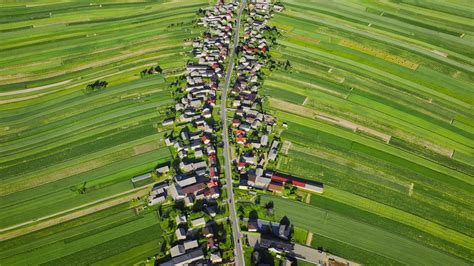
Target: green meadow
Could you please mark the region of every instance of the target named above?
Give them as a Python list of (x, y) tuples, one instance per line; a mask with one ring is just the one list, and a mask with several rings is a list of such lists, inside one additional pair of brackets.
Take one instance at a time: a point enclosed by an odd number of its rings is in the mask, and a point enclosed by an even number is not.
[[(141, 263), (157, 254), (161, 254), (165, 240), (155, 211), (143, 211), (139, 213), (127, 203), (112, 203), (105, 209), (70, 220), (57, 220), (46, 226), (36, 223), (38, 219), (88, 206), (94, 207), (105, 198), (120, 197), (138, 189), (129, 180), (134, 176), (152, 171), (157, 165), (172, 160), (171, 153), (164, 143), (166, 131), (160, 123), (169, 116), (168, 107), (174, 103), (174, 90), (168, 85), (182, 74), (187, 60), (191, 58), (191, 39), (201, 34), (202, 30), (196, 23), (198, 9), (210, 4), (205, 0), (141, 1), (115, 1), (103, 3), (56, 1), (4, 2), (0, 8), (0, 110), (0, 176), (2, 183), (0, 190), (0, 229), (26, 223), (33, 228), (12, 229), (0, 245), (0, 260), (7, 265), (61, 265), (65, 264), (90, 265), (109, 265)], [(87, 87), (97, 81), (106, 81), (106, 87), (92, 90)], [(161, 67), (161, 72), (142, 76), (141, 71)]]
[(291, 69), (268, 72), (263, 84), (263, 93), (267, 97), (266, 108), (289, 126), (281, 132), (282, 141), (291, 142), (287, 151), (281, 152), (274, 169), (306, 179), (325, 183), (325, 192), (321, 195), (312, 195), (310, 205), (274, 198), (277, 217), (287, 215), (296, 225), (314, 233), (313, 246), (324, 248), (335, 254), (366, 264), (463, 264), (474, 261), (474, 207), (474, 136), (473, 117), (474, 81), (472, 60), (473, 40), (472, 16), (467, 15), (473, 8), (468, 2), (442, 3), (411, 1), (370, 2), (364, 1), (345, 2), (284, 0), (285, 10), (271, 18), (271, 24), (277, 27), (282, 35), (270, 52), (274, 60), (291, 63)]

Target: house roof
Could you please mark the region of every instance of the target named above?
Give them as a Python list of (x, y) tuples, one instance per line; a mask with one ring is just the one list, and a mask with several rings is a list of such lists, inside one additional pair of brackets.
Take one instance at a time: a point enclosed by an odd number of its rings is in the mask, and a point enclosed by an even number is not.
[(185, 194), (194, 194), (199, 191), (204, 189), (207, 186), (203, 183), (198, 183), (182, 188), (182, 192)]
[(269, 190), (273, 192), (277, 192), (279, 193), (283, 192), (284, 188), (282, 184), (277, 182), (271, 182), (268, 187), (268, 191)]

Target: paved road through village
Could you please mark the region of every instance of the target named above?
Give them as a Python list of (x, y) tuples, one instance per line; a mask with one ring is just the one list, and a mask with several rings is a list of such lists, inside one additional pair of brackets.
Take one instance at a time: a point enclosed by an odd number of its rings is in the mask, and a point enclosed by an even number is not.
[(232, 182), (231, 162), (227, 123), (226, 116), (227, 112), (226, 107), (226, 101), (234, 64), (234, 57), (236, 48), (238, 47), (241, 15), (247, 1), (244, 0), (240, 5), (236, 20), (237, 21), (236, 26), (234, 29), (234, 37), (232, 46), (230, 48), (230, 53), (223, 89), (221, 101), (221, 119), (223, 131), (224, 154), (226, 183), (227, 183), (227, 195), (229, 200), (230, 212), (230, 217), (232, 224), (232, 229), (235, 249), (234, 250), (236, 265), (240, 266), (245, 264), (242, 246), (240, 239), (241, 233), (240, 235), (239, 225), (236, 213)]

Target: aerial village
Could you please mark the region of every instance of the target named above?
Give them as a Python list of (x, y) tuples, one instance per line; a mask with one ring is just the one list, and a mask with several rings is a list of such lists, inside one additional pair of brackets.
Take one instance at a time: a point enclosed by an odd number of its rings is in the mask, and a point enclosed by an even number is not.
[[(148, 199), (148, 206), (158, 206), (159, 216), (168, 221), (168, 228), (174, 232), (165, 261), (161, 259), (159, 265), (205, 265), (227, 263), (235, 263), (229, 222), (227, 200), (222, 185), (230, 185), (253, 194), (258, 191), (282, 195), (288, 186), (315, 193), (323, 193), (323, 184), (303, 179), (273, 170), (282, 145), (280, 135), (286, 124), (279, 127), (277, 118), (264, 110), (264, 98), (259, 93), (262, 83), (262, 70), (268, 67), (268, 53), (273, 43), (265, 37), (277, 30), (267, 25), (272, 13), (283, 11), (283, 5), (271, 5), (268, 0), (253, 0), (248, 5), (247, 13), (243, 18), (243, 31), (237, 51), (237, 58), (233, 85), (230, 89), (227, 105), (232, 115), (229, 127), (232, 149), (234, 184), (225, 184), (219, 161), (219, 149), (222, 145), (220, 137), (222, 129), (218, 119), (213, 119), (217, 112), (215, 108), (228, 57), (238, 3), (225, 4), (222, 0), (213, 7), (202, 11), (204, 15), (197, 24), (206, 28), (203, 36), (192, 41), (192, 54), (195, 58), (186, 64), (185, 84), (178, 89), (178, 98), (174, 107), (175, 117), (163, 120), (162, 126), (174, 129), (163, 139), (174, 155), (173, 163), (159, 165), (155, 170), (157, 176), (167, 177), (153, 186)], [(282, 221), (278, 224), (263, 220), (241, 217), (242, 233), (246, 244), (256, 251), (269, 249), (290, 258), (305, 256), (297, 253), (312, 254), (312, 261), (324, 264), (328, 259), (327, 254), (306, 249), (291, 241), (292, 227), (290, 221)], [(150, 177), (150, 173), (131, 179), (135, 183)], [(285, 259), (288, 266), (292, 262)], [(258, 237), (250, 233), (259, 233)]]
[[(175, 117), (163, 120), (162, 126), (172, 128), (172, 132), (163, 141), (169, 147), (174, 157), (173, 163), (160, 165), (155, 170), (158, 177), (164, 177), (164, 180), (153, 185), (148, 200), (148, 207), (158, 206), (158, 212), (173, 236), (165, 249), (169, 250), (167, 256), (158, 261), (158, 265), (207, 265), (228, 262), (233, 256), (230, 227), (227, 223), (227, 207), (221, 196), (221, 175), (217, 153), (220, 124), (214, 120), (213, 113), (220, 81), (224, 72), (224, 64), (228, 56), (238, 3), (226, 3), (220, 1), (213, 7), (199, 11), (204, 15), (197, 24), (206, 29), (201, 38), (192, 39), (192, 55), (194, 59), (188, 61), (184, 77), (185, 83), (177, 91), (177, 103), (173, 106)], [(151, 173), (133, 178), (132, 183), (151, 177)]]
[(249, 14), (243, 26), (244, 30), (243, 41), (240, 46), (236, 80), (231, 92), (231, 103), (234, 113), (231, 125), (236, 154), (235, 165), (240, 181), (240, 188), (249, 187), (266, 190), (277, 193), (282, 193), (285, 183), (317, 193), (323, 193), (323, 185), (319, 183), (306, 181), (298, 178), (278, 173), (266, 168), (268, 164), (276, 161), (281, 145), (279, 134), (274, 128), (277, 123), (277, 118), (267, 113), (263, 109), (264, 98), (258, 93), (262, 84), (261, 71), (267, 64), (266, 54), (272, 44), (263, 36), (272, 29), (267, 24), (270, 17), (270, 7), (276, 12), (281, 12), (283, 7), (279, 5), (271, 5), (265, 0), (260, 1), (256, 0), (250, 7)]

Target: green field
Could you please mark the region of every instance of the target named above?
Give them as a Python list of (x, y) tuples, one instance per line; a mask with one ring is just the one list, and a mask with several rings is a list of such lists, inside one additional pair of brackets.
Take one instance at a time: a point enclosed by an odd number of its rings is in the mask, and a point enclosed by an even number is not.
[[(454, 256), (449, 255), (435, 248), (427, 247), (423, 245), (392, 232), (390, 228), (383, 229), (355, 219), (351, 217), (351, 213), (340, 214), (334, 211), (278, 197), (263, 195), (261, 199), (262, 204), (273, 200), (275, 220), (279, 221), (282, 217), (287, 216), (291, 222), (296, 226), (315, 233), (312, 240), (319, 244), (318, 235), (320, 235), (356, 249), (360, 249), (366, 251), (367, 258), (357, 257), (357, 252), (349, 253), (345, 254), (345, 249), (337, 250), (332, 251), (335, 253), (343, 253), (350, 259), (361, 262), (363, 261), (368, 264), (374, 264), (375, 260), (379, 263), (386, 261), (388, 263), (396, 262), (402, 264), (425, 264), (430, 265), (438, 263), (453, 265), (467, 265), (468, 263)], [(332, 247), (327, 245), (326, 249), (331, 252)]]
[[(38, 3), (4, 3), (1, 8), (0, 45), (0, 174), (2, 179), (0, 227), (6, 227), (35, 219), (133, 189), (130, 177), (150, 171), (159, 163), (171, 160), (171, 155), (163, 140), (165, 132), (161, 127), (161, 122), (168, 116), (167, 107), (174, 103), (173, 93), (168, 84), (183, 71), (190, 49), (190, 39), (200, 34), (202, 30), (195, 25), (197, 9), (207, 6), (209, 2), (202, 0), (181, 0), (175, 1), (140, 2), (116, 1), (99, 4), (80, 2), (54, 1)], [(109, 83), (105, 89), (89, 92), (84, 89), (96, 80), (103, 80)], [(164, 73), (140, 77), (140, 71), (159, 65)], [(85, 194), (80, 192), (85, 186)]]
[[(448, 264), (474, 262), (474, 157), (474, 117), (473, 113), (474, 81), (472, 58), (474, 32), (472, 26), (472, 6), (466, 1), (441, 3), (413, 1), (395, 1), (385, 2), (361, 1), (345, 2), (284, 0), (285, 11), (274, 16), (270, 22), (279, 29), (282, 35), (271, 52), (273, 60), (291, 63), (291, 70), (278, 70), (268, 73), (263, 85), (263, 94), (267, 97), (266, 108), (288, 126), (281, 134), (282, 140), (291, 143), (286, 151), (281, 151), (274, 170), (325, 183), (325, 193), (321, 196), (312, 195), (311, 203), (319, 212), (344, 217), (344, 233), (328, 227), (324, 219), (302, 227), (315, 233), (315, 244), (333, 251), (337, 255), (370, 264), (416, 264), (417, 258), (410, 258), (411, 254), (426, 254), (418, 257), (422, 264), (436, 263), (435, 256)], [(363, 227), (381, 234), (367, 233), (374, 238), (365, 242), (353, 236), (363, 233)], [(287, 207), (289, 213), (292, 209), (317, 211), (309, 206)], [(295, 214), (294, 218), (302, 222), (310, 217)], [(409, 246), (420, 252), (401, 251)], [(287, 210), (280, 210), (279, 215), (284, 215)]]
[(49, 265), (70, 264), (72, 260), (77, 265), (106, 264), (120, 264), (124, 262), (133, 263), (139, 262), (158, 253), (163, 240), (161, 236), (162, 230), (158, 224), (156, 214), (152, 212), (138, 215), (133, 210), (128, 208), (128, 202), (111, 208), (70, 221), (0, 243), (0, 258), (4, 264), (13, 265), (22, 265), (45, 264)]

